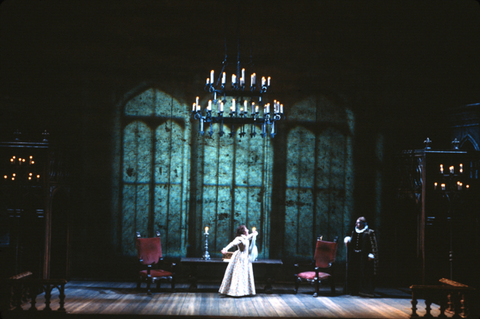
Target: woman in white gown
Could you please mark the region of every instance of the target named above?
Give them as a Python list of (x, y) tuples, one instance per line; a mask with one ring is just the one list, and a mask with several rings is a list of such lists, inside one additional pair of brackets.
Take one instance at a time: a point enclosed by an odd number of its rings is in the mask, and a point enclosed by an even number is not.
[(240, 225), (236, 231), (236, 238), (220, 251), (225, 255), (230, 248), (236, 245), (238, 249), (234, 252), (226, 269), (222, 283), (219, 290), (219, 294), (237, 297), (243, 296), (254, 295), (256, 294), (252, 264), (249, 258), (249, 251), (250, 239), (259, 234), (254, 230), (251, 235), (245, 225)]

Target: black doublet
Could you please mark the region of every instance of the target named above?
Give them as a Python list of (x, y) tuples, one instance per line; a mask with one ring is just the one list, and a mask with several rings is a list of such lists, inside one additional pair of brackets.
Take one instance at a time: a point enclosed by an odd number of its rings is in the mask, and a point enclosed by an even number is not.
[[(375, 232), (371, 229), (367, 229), (360, 233), (353, 231), (351, 237), (351, 241), (348, 247), (348, 255), (347, 284), (347, 292), (351, 294), (358, 294), (373, 295), (374, 287), (374, 277), (377, 271), (378, 255)], [(369, 259), (369, 254), (374, 255), (374, 260)]]

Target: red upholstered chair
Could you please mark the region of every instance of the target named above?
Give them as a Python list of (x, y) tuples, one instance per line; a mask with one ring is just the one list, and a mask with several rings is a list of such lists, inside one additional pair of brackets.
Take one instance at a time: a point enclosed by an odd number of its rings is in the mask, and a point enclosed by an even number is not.
[(315, 286), (315, 292), (312, 296), (317, 297), (319, 292), (319, 285), (329, 281), (332, 294), (335, 294), (335, 284), (334, 269), (338, 243), (338, 236), (332, 241), (324, 241), (319, 237), (316, 243), (316, 247), (313, 261), (309, 264), (295, 264), (295, 293), (299, 292), (298, 291), (299, 284), (304, 282), (316, 285)]
[[(175, 263), (164, 261), (162, 255), (162, 251), (160, 234), (157, 230), (156, 237), (148, 238), (142, 238), (139, 232), (137, 232), (136, 244), (137, 250), (137, 256), (139, 261), (140, 267), (139, 275), (137, 283), (137, 289), (140, 289), (142, 281), (147, 283), (147, 294), (151, 295), (150, 285), (155, 282), (158, 291), (160, 287), (160, 281), (164, 280), (170, 282), (173, 292), (175, 292)], [(160, 266), (165, 269), (159, 269)]]

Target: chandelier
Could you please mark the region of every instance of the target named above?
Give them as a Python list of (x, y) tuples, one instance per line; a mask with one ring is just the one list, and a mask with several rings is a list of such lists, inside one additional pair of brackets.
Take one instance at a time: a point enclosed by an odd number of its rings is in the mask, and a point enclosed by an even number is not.
[(260, 134), (263, 138), (268, 134), (273, 138), (277, 133), (277, 121), (285, 118), (283, 111), (283, 105), (277, 99), (270, 103), (265, 101), (264, 96), (270, 88), (271, 82), (271, 77), (261, 77), (260, 81), (257, 85), (257, 77), (256, 73), (251, 73), (249, 82), (247, 84), (246, 75), (246, 69), (240, 64), (239, 53), (237, 56), (236, 71), (231, 76), (231, 82), (227, 84), (227, 74), (225, 70), (228, 64), (226, 53), (222, 69), (215, 80), (215, 71), (211, 69), (209, 77), (207, 77), (204, 90), (211, 94), (211, 98), (202, 106), (198, 95), (192, 108), (192, 115), (193, 119), (198, 120), (198, 128), (199, 134), (203, 136), (205, 124), (211, 124), (208, 133), (211, 137), (214, 133), (213, 126), (214, 122), (219, 124), (219, 135), (224, 136), (223, 125), (227, 124), (231, 125), (231, 130), (229, 136), (233, 138), (235, 134), (235, 126), (239, 127), (239, 136), (242, 137), (246, 135), (246, 130), (250, 129), (249, 135), (253, 137), (257, 135), (257, 127), (260, 127)]

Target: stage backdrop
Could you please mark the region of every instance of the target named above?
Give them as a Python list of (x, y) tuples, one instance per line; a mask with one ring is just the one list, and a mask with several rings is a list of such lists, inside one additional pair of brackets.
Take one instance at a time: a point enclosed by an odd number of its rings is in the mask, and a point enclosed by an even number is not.
[[(115, 163), (113, 171), (114, 198), (113, 205), (113, 241), (117, 251), (124, 256), (135, 256), (134, 234), (137, 230), (144, 236), (152, 236), (157, 229), (161, 232), (164, 254), (173, 257), (202, 256), (205, 242), (204, 229), (209, 226), (209, 252), (214, 257), (220, 257), (220, 251), (233, 237), (236, 227), (242, 224), (259, 229), (259, 258), (310, 258), (314, 249), (315, 240), (320, 233), (325, 239), (342, 238), (352, 229), (353, 186), (354, 176), (352, 155), (355, 117), (343, 103), (321, 95), (312, 96), (289, 107), (287, 112), (288, 122), (282, 126), (282, 133), (276, 139), (235, 135), (229, 138), (230, 127), (224, 126), (225, 136), (219, 137), (217, 126), (212, 137), (207, 134), (202, 137), (197, 133), (197, 122), (190, 119), (191, 106), (179, 102), (176, 98), (153, 86), (143, 85), (125, 94), (118, 104), (113, 137)], [(343, 259), (343, 252), (339, 250), (339, 258)]]

